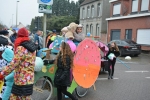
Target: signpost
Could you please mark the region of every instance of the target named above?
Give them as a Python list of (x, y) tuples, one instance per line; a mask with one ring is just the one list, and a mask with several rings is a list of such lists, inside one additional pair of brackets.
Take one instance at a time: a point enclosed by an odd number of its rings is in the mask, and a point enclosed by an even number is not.
[(52, 13), (52, 8), (53, 0), (37, 0), (37, 1), (39, 4), (39, 13), (43, 13), (44, 18), (43, 25), (43, 31), (44, 35), (43, 33), (43, 38), (44, 44), (43, 42), (43, 47), (45, 47), (46, 35), (46, 17), (47, 19), (46, 13), (50, 13), (48, 14)]
[(44, 4), (51, 5), (53, 4), (53, 0), (38, 0), (39, 5), (40, 4)]

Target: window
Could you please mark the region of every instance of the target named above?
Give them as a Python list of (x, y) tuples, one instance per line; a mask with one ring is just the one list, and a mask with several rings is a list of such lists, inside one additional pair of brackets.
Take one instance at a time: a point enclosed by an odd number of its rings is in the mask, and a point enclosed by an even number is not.
[(89, 32), (88, 27), (88, 25), (86, 25), (86, 34)]
[(100, 2), (97, 7), (97, 16), (100, 17), (101, 15), (101, 7)]
[(93, 34), (93, 25), (91, 23), (90, 28), (90, 33)]
[(113, 13), (113, 15), (120, 15), (121, 4), (119, 2), (118, 4), (114, 4)]
[(148, 11), (149, 4), (149, 0), (142, 0), (141, 9), (141, 11)]
[(98, 23), (96, 26), (96, 36), (99, 36), (100, 32), (99, 25)]
[(91, 11), (91, 16), (93, 19), (94, 15), (94, 6), (92, 4)]
[(84, 14), (85, 16), (85, 9), (83, 7), (82, 12), (82, 18), (83, 20), (85, 18)]
[(127, 29), (125, 35), (125, 39), (128, 39), (132, 40), (132, 29)]
[(138, 0), (132, 0), (132, 12), (137, 12), (138, 10)]
[(87, 10), (87, 18), (91, 17), (90, 16), (90, 7), (88, 5)]

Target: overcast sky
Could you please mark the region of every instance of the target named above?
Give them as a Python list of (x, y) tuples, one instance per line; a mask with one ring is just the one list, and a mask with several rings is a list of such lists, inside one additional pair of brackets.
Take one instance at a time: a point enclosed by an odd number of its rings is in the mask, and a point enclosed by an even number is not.
[[(18, 23), (20, 22), (24, 25), (26, 26), (27, 25), (31, 23), (32, 18), (34, 18), (36, 16), (43, 16), (43, 14), (42, 13), (38, 13), (38, 5), (37, 0), (19, 0), (20, 2), (18, 4)], [(0, 0), (0, 23), (4, 23), (3, 24), (8, 26), (9, 28), (12, 24), (12, 20), (13, 21), (13, 25), (16, 25), (16, 1), (18, 0)], [(79, 1), (77, 0), (69, 0), (72, 1)]]

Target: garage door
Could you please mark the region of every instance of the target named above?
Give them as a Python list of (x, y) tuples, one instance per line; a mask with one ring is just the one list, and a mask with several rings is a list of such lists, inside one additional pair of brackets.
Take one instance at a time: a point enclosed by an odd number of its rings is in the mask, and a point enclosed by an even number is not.
[(120, 30), (112, 30), (111, 33), (111, 40), (120, 40)]
[(137, 34), (137, 43), (140, 44), (150, 45), (150, 29), (138, 29)]

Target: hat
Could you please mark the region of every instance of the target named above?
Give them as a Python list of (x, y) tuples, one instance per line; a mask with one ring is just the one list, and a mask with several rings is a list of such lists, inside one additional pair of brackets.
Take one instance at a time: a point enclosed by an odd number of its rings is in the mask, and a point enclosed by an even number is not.
[(1, 32), (0, 30), (0, 35), (8, 35), (10, 33), (6, 30), (2, 30)]
[(22, 29), (19, 29), (17, 36), (20, 37), (28, 37), (29, 35), (28, 31), (24, 28), (20, 28)]
[(76, 27), (80, 28), (84, 27), (80, 24)]
[(53, 30), (53, 32), (56, 32), (56, 30)]
[(3, 59), (8, 60), (6, 61), (11, 62), (14, 56), (14, 53), (11, 49), (7, 48), (6, 48), (2, 54)]

